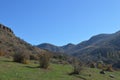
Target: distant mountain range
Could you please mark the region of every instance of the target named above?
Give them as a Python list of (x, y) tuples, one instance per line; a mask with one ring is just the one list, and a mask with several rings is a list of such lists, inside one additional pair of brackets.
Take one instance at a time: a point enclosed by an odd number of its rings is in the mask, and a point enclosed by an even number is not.
[(56, 46), (52, 44), (46, 43), (44, 43), (37, 46), (38, 47), (42, 49), (48, 50), (54, 52), (67, 53), (67, 51), (68, 51), (75, 46), (77, 46), (71, 43), (68, 44), (63, 46)]
[(91, 37), (89, 40), (85, 41), (82, 42), (76, 45), (70, 43), (64, 46), (56, 46), (51, 44), (45, 43), (38, 45), (37, 47), (44, 49), (46, 49), (50, 51), (56, 52), (60, 52), (70, 54), (74, 56), (76, 56), (82, 59), (87, 60), (96, 60), (101, 59), (106, 60), (110, 59), (108, 60), (114, 60), (118, 59), (119, 61), (120, 55), (120, 31), (118, 31), (118, 32), (110, 34), (101, 34)]

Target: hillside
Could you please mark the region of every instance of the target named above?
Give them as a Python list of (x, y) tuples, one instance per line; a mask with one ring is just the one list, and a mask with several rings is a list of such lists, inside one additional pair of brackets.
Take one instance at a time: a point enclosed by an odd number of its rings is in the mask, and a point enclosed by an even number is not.
[[(76, 56), (80, 58), (80, 59), (87, 60), (99, 60), (101, 59), (105, 61), (109, 61), (110, 60), (111, 62), (115, 60), (115, 61), (119, 61), (120, 55), (120, 31), (118, 31), (118, 32), (110, 34), (100, 34), (92, 37), (88, 40), (82, 42), (76, 45), (66, 46), (61, 46), (63, 47), (56, 46), (56, 48), (59, 48), (63, 50), (65, 52), (63, 53), (72, 54), (74, 56)], [(48, 48), (45, 47), (47, 46), (41, 47), (41, 45), (37, 46), (43, 49), (47, 49), (54, 52), (55, 51), (49, 48), (51, 48), (54, 46), (51, 46)], [(58, 51), (59, 52), (57, 49), (56, 52)], [(50, 45), (49, 43), (48, 45)]]
[(32, 54), (39, 53), (41, 50), (42, 52), (42, 50), (36, 47), (35, 47), (28, 43), (18, 37), (16, 37), (13, 31), (9, 28), (8, 27), (1, 24), (0, 25), (0, 51), (1, 55), (5, 55), (10, 56), (16, 53), (21, 50), (26, 52), (27, 53)]
[(73, 48), (72, 49), (73, 52), (72, 53), (73, 55), (81, 57), (85, 56), (86, 60), (88, 58), (94, 59), (95, 60), (99, 58), (97, 57), (100, 57), (105, 60), (108, 59), (112, 59), (119, 60), (120, 52), (119, 54), (120, 48), (120, 33), (118, 30), (118, 32), (111, 34), (102, 34), (91, 37), (88, 41), (85, 41), (79, 44)]

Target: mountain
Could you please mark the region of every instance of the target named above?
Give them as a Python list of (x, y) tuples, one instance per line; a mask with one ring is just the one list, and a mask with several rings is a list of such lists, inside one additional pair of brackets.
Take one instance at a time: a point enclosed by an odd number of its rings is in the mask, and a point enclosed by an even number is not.
[(76, 56), (82, 57), (84, 56), (88, 56), (88, 54), (90, 58), (90, 55), (93, 59), (98, 58), (99, 55), (101, 55), (101, 57), (110, 58), (111, 56), (112, 60), (114, 58), (116, 59), (119, 55), (120, 57), (119, 53), (120, 55), (119, 51), (120, 53), (120, 33), (118, 30), (118, 32), (111, 34), (102, 34), (91, 37), (88, 41), (83, 41), (85, 42), (80, 43), (69, 51), (73, 50), (71, 51), (73, 51), (72, 54)]
[[(76, 45), (72, 44), (64, 45), (66, 46), (60, 46), (62, 47), (56, 46), (54, 44), (54, 46), (50, 44), (47, 44), (47, 46), (49, 45), (49, 47), (46, 48), (46, 45), (45, 44), (44, 44), (37, 46), (43, 49), (47, 49), (49, 50), (55, 52), (53, 51), (58, 52), (62, 52), (73, 55), (74, 56), (81, 58), (79, 59), (88, 60), (96, 60), (101, 59), (105, 61), (112, 60), (119, 60), (120, 56), (120, 31), (118, 31), (118, 32), (110, 34), (102, 34), (96, 35), (92, 37), (88, 40), (82, 42)], [(54, 50), (51, 49), (55, 48), (54, 49)]]
[(0, 54), (1, 52), (5, 54), (3, 55), (9, 55), (10, 56), (14, 54), (15, 53), (17, 53), (18, 49), (20, 51), (21, 50), (25, 51), (25, 52), (33, 54), (38, 53), (39, 53), (43, 50), (41, 49), (36, 47), (31, 45), (31, 44), (28, 43), (18, 37), (16, 37), (14, 33), (11, 29), (4, 25), (0, 24)]
[(66, 45), (62, 46), (56, 46), (52, 44), (46, 43), (41, 44), (36, 46), (42, 49), (45, 49), (53, 52), (66, 53), (66, 51), (71, 49), (71, 48), (75, 46), (74, 44), (70, 43)]
[(69, 44), (59, 47), (62, 48), (64, 51), (65, 53), (68, 49), (69, 50), (75, 46), (75, 44), (69, 43)]
[(44, 43), (37, 46), (38, 47), (42, 49), (48, 50), (54, 52), (59, 52), (63, 53), (65, 51), (60, 47), (47, 43)]

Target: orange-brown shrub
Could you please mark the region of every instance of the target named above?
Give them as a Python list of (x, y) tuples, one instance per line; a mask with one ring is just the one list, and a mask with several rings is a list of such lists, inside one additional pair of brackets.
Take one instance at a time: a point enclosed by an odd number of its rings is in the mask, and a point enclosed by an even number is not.
[(5, 55), (5, 51), (2, 49), (0, 49), (0, 56), (4, 56)]
[(106, 71), (114, 72), (112, 71), (114, 71), (112, 67), (112, 65), (108, 65), (106, 69)]

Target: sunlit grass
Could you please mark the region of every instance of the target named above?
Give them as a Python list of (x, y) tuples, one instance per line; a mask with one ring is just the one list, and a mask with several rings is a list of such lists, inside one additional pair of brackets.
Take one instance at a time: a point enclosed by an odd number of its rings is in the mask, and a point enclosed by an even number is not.
[[(35, 64), (32, 60), (30, 64), (21, 64), (13, 62), (12, 63), (12, 59), (8, 59), (3, 57), (0, 57), (0, 80), (120, 80), (120, 73), (119, 71), (109, 72), (104, 73), (106, 74), (102, 74), (98, 73), (101, 71), (99, 69), (91, 68), (84, 68), (80, 74), (78, 75), (68, 75), (71, 71), (72, 73), (73, 68), (69, 65), (55, 64), (50, 64), (49, 68), (47, 69), (42, 69), (38, 68), (39, 64)], [(112, 78), (108, 75), (114, 75), (114, 78)]]
[(68, 65), (67, 65), (51, 64), (49, 68), (47, 70), (38, 68), (39, 64), (34, 64), (32, 61), (30, 64), (24, 65), (26, 64), (21, 64), (13, 62), (12, 63), (12, 59), (8, 59), (6, 58), (0, 57), (0, 80), (82, 80), (78, 78), (77, 77), (68, 75), (68, 72), (69, 74), (72, 70), (72, 67)]

